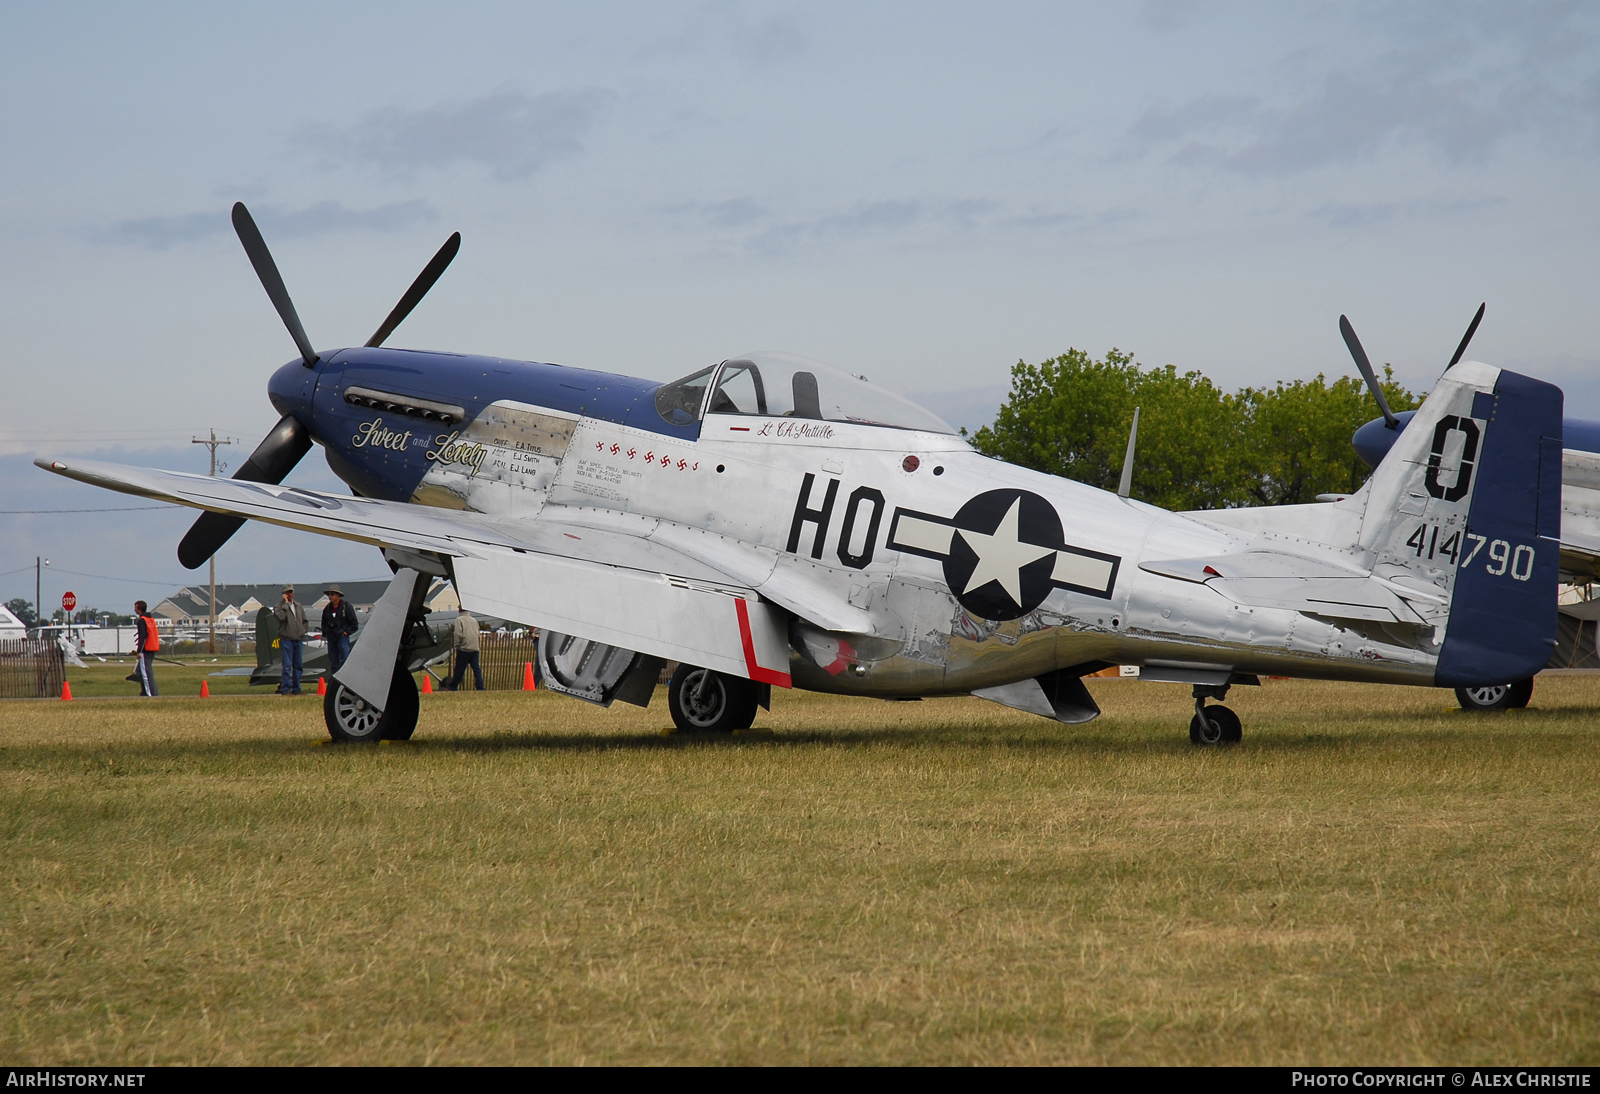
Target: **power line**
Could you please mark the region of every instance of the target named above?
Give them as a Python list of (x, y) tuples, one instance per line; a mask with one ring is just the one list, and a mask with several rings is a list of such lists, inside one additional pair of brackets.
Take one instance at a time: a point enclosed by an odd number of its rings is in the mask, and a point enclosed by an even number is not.
[(153, 584), (158, 585), (169, 584), (169, 581), (148, 579), (138, 579), (94, 574), (83, 572), (75, 571), (51, 565), (51, 572), (97, 579), (149, 585)]
[(152, 511), (181, 508), (185, 507), (173, 504), (168, 505), (81, 509), (48, 509), (26, 510), (0, 510), (0, 515), (54, 514), (94, 513), (138, 511)]

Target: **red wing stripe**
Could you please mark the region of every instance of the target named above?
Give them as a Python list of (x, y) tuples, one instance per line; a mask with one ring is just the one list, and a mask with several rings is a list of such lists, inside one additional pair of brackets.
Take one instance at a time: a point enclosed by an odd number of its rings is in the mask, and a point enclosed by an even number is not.
[(753, 641), (753, 632), (750, 624), (746, 600), (741, 597), (735, 600), (738, 620), (740, 628), (744, 655), (750, 679), (756, 682), (772, 684), (785, 688), (792, 688), (791, 674), (762, 667), (758, 664)]

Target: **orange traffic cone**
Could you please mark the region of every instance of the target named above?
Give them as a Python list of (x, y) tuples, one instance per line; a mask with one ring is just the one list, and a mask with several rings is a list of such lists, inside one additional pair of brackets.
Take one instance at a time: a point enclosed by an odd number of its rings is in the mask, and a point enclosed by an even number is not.
[(431, 674), (424, 671), (424, 678), (421, 690), (422, 694), (433, 694), (433, 690), (431, 682)]
[(204, 680), (202, 680), (200, 691), (200, 697), (205, 698), (209, 698), (210, 696), (208, 682)]
[(523, 687), (523, 691), (536, 691), (535, 677), (531, 662), (525, 662), (525, 671)]
[(327, 690), (326, 677), (319, 677), (317, 687), (316, 694), (320, 696), (326, 695)]
[(64, 701), (71, 701), (73, 697), (70, 688), (70, 682), (64, 680), (61, 698)]

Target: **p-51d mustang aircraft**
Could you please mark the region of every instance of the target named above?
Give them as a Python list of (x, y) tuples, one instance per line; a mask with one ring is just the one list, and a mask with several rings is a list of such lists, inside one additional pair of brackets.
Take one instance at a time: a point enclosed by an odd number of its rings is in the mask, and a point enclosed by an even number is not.
[[(1240, 719), (1217, 701), (1258, 673), (1452, 687), (1518, 680), (1546, 664), (1555, 630), (1563, 393), (1550, 384), (1470, 361), (1449, 369), (1366, 486), (1342, 503), (1180, 514), (977, 455), (937, 417), (859, 378), (785, 353), (744, 354), (667, 384), (548, 364), (381, 347), (454, 256), (460, 236), (452, 236), (365, 347), (318, 353), (307, 339), (270, 254), (243, 204), (234, 206), (234, 227), (302, 355), (274, 372), (267, 391), (282, 419), (231, 481), (84, 461), (38, 461), (46, 469), (102, 487), (205, 509), (178, 549), (185, 566), (199, 566), (248, 518), (379, 546), (396, 574), (325, 701), (328, 731), (342, 741), (411, 736), (420, 709), (405, 655), (418, 636), (427, 574), (454, 581), (464, 608), (541, 627), (539, 656), (548, 687), (589, 701), (648, 703), (664, 661), (681, 662), (668, 693), (673, 721), (684, 730), (716, 732), (748, 726), (775, 686), (895, 699), (972, 694), (1072, 724), (1100, 713), (1080, 677), (1115, 663), (1141, 665), (1144, 678), (1193, 684), (1191, 739), (1204, 745), (1240, 739)], [(315, 442), (353, 497), (277, 486)]]

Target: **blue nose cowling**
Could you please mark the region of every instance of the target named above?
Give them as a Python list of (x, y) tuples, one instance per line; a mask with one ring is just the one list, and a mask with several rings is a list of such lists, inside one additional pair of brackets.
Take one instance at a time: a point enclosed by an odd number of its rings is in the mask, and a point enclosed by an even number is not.
[(1368, 422), (1357, 430), (1352, 437), (1352, 444), (1359, 458), (1370, 467), (1376, 468), (1414, 415), (1415, 411), (1396, 412), (1397, 426), (1391, 430), (1383, 417)]
[(307, 368), (299, 358), (283, 365), (274, 372), (268, 381), (268, 397), (280, 415), (292, 415), (309, 427), (311, 423), (312, 396), (315, 390), (321, 367), (326, 361), (325, 357), (316, 368)]

